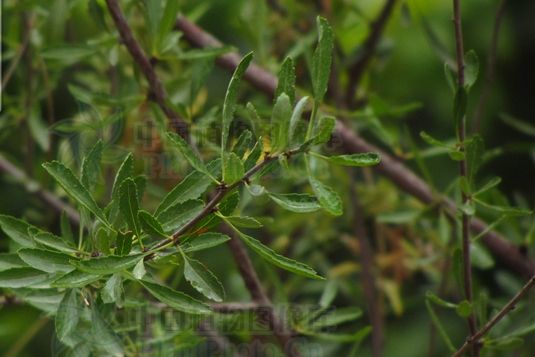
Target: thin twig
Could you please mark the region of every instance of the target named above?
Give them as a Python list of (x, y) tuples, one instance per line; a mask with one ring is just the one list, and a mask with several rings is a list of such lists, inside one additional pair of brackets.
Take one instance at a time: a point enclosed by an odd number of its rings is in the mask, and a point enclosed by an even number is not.
[[(456, 214), (457, 208), (454, 202), (446, 198), (437, 197), (425, 181), (416, 175), (399, 161), (379, 148), (367, 142), (343, 122), (338, 120), (334, 135), (340, 144), (340, 150), (346, 153), (378, 152), (381, 157), (381, 163), (373, 168), (387, 177), (402, 190), (427, 204), (439, 204), (447, 212), (452, 215)], [(535, 263), (523, 255), (518, 248), (496, 232), (490, 231), (481, 239), (483, 243), (489, 249), (496, 258), (513, 271), (526, 277), (531, 277), (535, 271)], [(220, 47), (222, 44), (210, 34), (181, 16), (176, 23), (176, 28), (183, 32), (185, 39), (196, 47)], [(251, 64), (243, 77), (256, 88), (272, 98), (277, 86), (277, 80), (274, 75), (255, 64)], [(217, 58), (218, 65), (231, 71), (235, 69), (241, 58), (238, 53), (227, 53)], [(487, 229), (487, 224), (479, 219), (475, 218), (470, 221), (470, 228), (476, 235)]]
[(126, 20), (117, 0), (106, 0), (107, 5), (116, 27), (124, 44), (148, 81), (151, 92), (151, 96), (165, 114), (174, 130), (186, 140), (189, 141), (189, 131), (187, 123), (180, 116), (168, 103), (168, 96), (162, 83), (158, 77), (154, 68), (145, 52), (135, 38)]
[(1, 92), (3, 92), (6, 87), (19, 64), (20, 61), (29, 46), (33, 25), (34, 19), (33, 15), (28, 19), (23, 20), (25, 23), (23, 27), (23, 36), (21, 44), (16, 53), (11, 61), (10, 65), (3, 75), (1, 86)]
[(391, 14), (397, 0), (386, 0), (386, 1), (381, 11), (376, 19), (372, 23), (370, 32), (363, 45), (361, 51), (361, 55), (355, 63), (349, 68), (349, 80), (346, 92), (346, 102), (350, 107), (354, 104), (355, 98), (355, 93), (362, 77), (368, 67), (369, 63), (375, 54), (377, 46), (385, 28), (387, 21)]
[(485, 82), (475, 110), (473, 125), (473, 132), (479, 132), (480, 130), (481, 122), (485, 112), (487, 101), (494, 83), (496, 66), (496, 62), (497, 48), (500, 30), (505, 6), (507, 0), (500, 0), (495, 16), (491, 41), (491, 45), (487, 59)]
[[(473, 300), (472, 281), (472, 271), (470, 251), (470, 216), (463, 211), (461, 219), (462, 223), (461, 231), (462, 233), (462, 249), (464, 293), (466, 300), (471, 304)], [(465, 71), (464, 50), (462, 26), (462, 17), (461, 13), (460, 0), (453, 0), (453, 20), (455, 36), (457, 71), (457, 84), (458, 88), (463, 88), (465, 84)], [(458, 126), (459, 150), (465, 153), (466, 117), (464, 114)], [(471, 337), (475, 334), (477, 329), (476, 315), (472, 312), (467, 319)], [(461, 179), (467, 178), (467, 161), (465, 156), (459, 163), (459, 174)], [(462, 203), (464, 206), (470, 202), (469, 196), (461, 189)], [(472, 345), (473, 357), (479, 356), (479, 348), (477, 344)]]
[(462, 355), (470, 346), (474, 345), (478, 345), (482, 337), (486, 334), (500, 321), (512, 310), (516, 307), (516, 305), (528, 292), (535, 284), (535, 276), (532, 276), (526, 284), (522, 288), (501, 310), (478, 331), (467, 339), (465, 343), (461, 347), (458, 351), (453, 354), (452, 357), (458, 357)]

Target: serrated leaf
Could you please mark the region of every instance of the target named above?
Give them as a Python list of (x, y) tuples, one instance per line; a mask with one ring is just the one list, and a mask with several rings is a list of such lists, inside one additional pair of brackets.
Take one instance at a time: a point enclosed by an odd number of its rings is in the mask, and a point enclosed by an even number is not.
[(225, 294), (223, 286), (214, 274), (199, 261), (185, 257), (184, 262), (184, 276), (186, 279), (195, 289), (208, 298), (217, 302), (222, 302)]
[(266, 246), (259, 241), (243, 233), (239, 232), (240, 237), (245, 244), (268, 262), (278, 267), (302, 276), (315, 279), (325, 279), (318, 275), (317, 272), (307, 265), (289, 258), (280, 255), (270, 248)]
[(69, 262), (69, 259), (75, 259), (71, 256), (66, 254), (40, 249), (30, 248), (26, 248), (18, 251), (17, 253), (22, 260), (32, 267), (36, 269), (50, 273), (62, 272), (66, 273), (75, 269)]
[[(157, 216), (166, 209), (176, 204), (184, 202), (191, 199), (195, 199), (205, 192), (212, 183), (212, 179), (202, 172), (198, 171), (193, 171), (188, 175), (167, 194), (159, 205), (155, 212), (155, 216)], [(207, 163), (207, 170), (215, 176), (221, 171), (221, 160), (217, 159)]]
[(24, 221), (11, 216), (4, 215), (0, 215), (0, 226), (7, 236), (17, 243), (23, 247), (35, 247), (35, 244), (32, 238), (28, 232), (29, 228), (37, 228), (29, 224)]
[(39, 244), (57, 250), (61, 252), (72, 254), (78, 252), (75, 248), (67, 243), (59, 237), (53, 234), (48, 232), (43, 232), (41, 231), (33, 235), (34, 240)]
[(271, 144), (271, 151), (274, 153), (282, 151), (287, 147), (289, 142), (290, 124), (292, 113), (292, 108), (288, 94), (283, 93), (277, 98), (272, 112), (271, 123), (271, 132), (270, 136)]
[[(233, 120), (234, 113), (236, 109), (238, 90), (241, 80), (249, 65), (253, 57), (253, 53), (251, 52), (244, 56), (236, 68), (229, 83), (226, 93), (223, 106), (222, 115), (221, 149), (222, 153), (226, 151), (230, 127)], [(225, 163), (223, 163), (223, 167), (225, 167)]]
[(314, 145), (321, 144), (328, 142), (330, 139), (334, 130), (336, 124), (336, 120), (334, 117), (326, 116), (327, 117), (322, 117), (319, 121), (317, 126), (314, 131), (312, 142)]
[(42, 165), (47, 171), (59, 184), (65, 191), (68, 194), (76, 200), (81, 205), (87, 209), (106, 226), (112, 229), (101, 208), (97, 204), (89, 192), (75, 176), (70, 169), (66, 167), (61, 163), (57, 161), (53, 161), (45, 163)]
[(48, 278), (48, 274), (42, 271), (33, 268), (25, 267), (20, 268), (14, 268), (0, 272), (0, 288), (17, 288), (30, 287), (39, 284), (43, 282)]
[(204, 202), (200, 200), (189, 200), (170, 207), (164, 211), (159, 214), (157, 218), (166, 233), (170, 233), (178, 229), (192, 219), (201, 212), (204, 206)]
[(122, 215), (129, 228), (134, 232), (139, 240), (142, 234), (140, 223), (138, 217), (139, 206), (138, 202), (138, 196), (136, 184), (133, 179), (128, 178), (123, 181), (120, 187), (119, 192), (119, 208)]
[(219, 233), (212, 232), (214, 233), (205, 233), (198, 236), (181, 245), (182, 248), (185, 253), (189, 253), (202, 250), (208, 249), (222, 244), (230, 240), (229, 236)]
[(96, 281), (100, 279), (101, 275), (87, 273), (77, 270), (68, 273), (64, 275), (53, 281), (52, 286), (60, 288), (68, 288), (83, 287)]
[(469, 90), (475, 83), (477, 79), (479, 71), (479, 60), (475, 50), (471, 50), (466, 53), (464, 58), (465, 60), (465, 87)]
[(194, 152), (189, 144), (179, 135), (175, 133), (167, 132), (167, 137), (170, 143), (180, 152), (193, 168), (204, 173), (209, 175), (207, 168), (198, 155)]
[(100, 170), (100, 165), (102, 154), (103, 148), (103, 144), (101, 140), (98, 140), (96, 144), (92, 147), (88, 154), (84, 158), (82, 162), (81, 171), (81, 181), (84, 186), (90, 191), (92, 191), (99, 180)]
[(83, 311), (83, 306), (80, 301), (80, 298), (76, 289), (69, 289), (65, 294), (59, 305), (55, 320), (55, 329), (58, 340), (67, 342), (70, 335), (75, 331)]
[(333, 44), (333, 35), (332, 30), (327, 20), (321, 17), (317, 17), (318, 37), (318, 43), (312, 59), (312, 80), (314, 96), (316, 102), (321, 102), (327, 90), (331, 67)]
[(374, 153), (355, 153), (357, 154), (352, 154), (333, 156), (326, 157), (322, 156), (324, 158), (328, 161), (335, 164), (344, 166), (359, 167), (365, 167), (372, 166), (376, 165), (380, 163), (380, 158), (378, 154)]
[(133, 236), (132, 232), (120, 232), (120, 230), (117, 234), (115, 254), (119, 256), (125, 256), (129, 254), (131, 250), (132, 246), (132, 240)]
[(93, 258), (87, 260), (79, 261), (71, 261), (71, 264), (81, 271), (92, 274), (111, 274), (125, 270), (131, 268), (143, 258), (143, 254), (135, 254), (137, 255), (125, 256), (112, 256)]
[(295, 193), (287, 194), (279, 194), (269, 193), (269, 197), (280, 206), (290, 211), (301, 213), (308, 212), (313, 212), (319, 210), (321, 206), (315, 196), (307, 194), (299, 194)]
[(342, 202), (338, 194), (332, 189), (310, 175), (309, 180), (310, 184), (321, 206), (329, 213), (335, 216), (340, 216), (343, 212), (343, 207)]
[(238, 227), (247, 228), (259, 228), (263, 226), (258, 220), (252, 217), (242, 216), (229, 216), (224, 218), (224, 219), (228, 221), (233, 225)]
[(286, 57), (281, 66), (280, 70), (278, 74), (278, 82), (274, 98), (278, 98), (283, 92), (289, 97), (290, 103), (294, 103), (295, 99), (295, 84), (296, 78), (294, 61), (293, 61), (292, 57)]
[(226, 159), (226, 165), (223, 174), (223, 182), (228, 185), (232, 184), (242, 179), (245, 173), (243, 162), (241, 160), (235, 153), (231, 152), (225, 155)]
[(163, 303), (177, 310), (192, 314), (209, 314), (211, 311), (209, 307), (203, 303), (181, 292), (177, 291), (165, 286), (145, 281), (140, 281), (140, 282), (150, 294)]
[(29, 266), (15, 253), (0, 253), (0, 272), (14, 268), (19, 268)]
[(138, 217), (141, 227), (145, 233), (151, 236), (162, 238), (168, 238), (168, 235), (164, 232), (163, 228), (156, 218), (146, 211), (140, 210), (138, 213)]
[(104, 303), (114, 303), (120, 301), (122, 296), (123, 292), (122, 278), (120, 273), (115, 273), (107, 280), (104, 286), (100, 292), (100, 295)]
[(128, 153), (128, 154), (123, 161), (118, 170), (114, 180), (112, 191), (112, 199), (119, 199), (119, 190), (120, 186), (125, 179), (133, 176), (134, 172), (134, 161), (132, 153)]

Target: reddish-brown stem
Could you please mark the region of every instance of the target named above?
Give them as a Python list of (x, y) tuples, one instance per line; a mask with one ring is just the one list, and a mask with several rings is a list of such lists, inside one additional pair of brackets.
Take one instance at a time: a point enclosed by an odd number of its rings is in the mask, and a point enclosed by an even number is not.
[(159, 106), (169, 121), (174, 130), (186, 140), (189, 141), (189, 131), (187, 123), (172, 108), (168, 102), (168, 96), (164, 87), (157, 75), (155, 70), (150, 60), (140, 45), (135, 38), (132, 31), (129, 26), (119, 5), (117, 0), (106, 0), (108, 8), (122, 41), (146, 78), (150, 88), (150, 96)]
[[(381, 163), (373, 168), (387, 177), (401, 189), (426, 204), (440, 204), (446, 213), (454, 216), (457, 211), (456, 203), (444, 197), (437, 197), (428, 184), (397, 160), (390, 155), (362, 138), (343, 122), (337, 121), (334, 137), (340, 144), (339, 149), (345, 153), (376, 152), (381, 155)], [(535, 263), (524, 256), (516, 246), (509, 242), (497, 232), (489, 231), (482, 237), (482, 241), (489, 249), (496, 258), (513, 271), (526, 277), (530, 277), (535, 271)], [(221, 43), (211, 35), (181, 16), (176, 23), (177, 29), (183, 32), (184, 38), (195, 47), (221, 47)], [(255, 64), (251, 64), (246, 72), (244, 77), (250, 84), (270, 97), (273, 97), (277, 84), (277, 77)], [(231, 71), (235, 69), (241, 58), (238, 53), (227, 53), (217, 58), (218, 65)], [(479, 234), (487, 229), (486, 223), (474, 217), (470, 222), (470, 228), (474, 234)]]
[(355, 101), (355, 93), (361, 80), (363, 75), (368, 67), (369, 63), (373, 57), (384, 30), (387, 22), (392, 12), (396, 2), (396, 0), (386, 0), (386, 1), (381, 11), (376, 19), (372, 23), (370, 32), (362, 47), (360, 56), (354, 64), (349, 68), (349, 80), (346, 92), (346, 103), (351, 107)]
[(516, 305), (529, 291), (535, 284), (535, 276), (532, 276), (528, 281), (516, 295), (490, 320), (478, 331), (469, 337), (468, 337), (466, 341), (461, 347), (461, 348), (452, 355), (454, 357), (459, 357), (463, 355), (470, 346), (478, 345), (482, 337), (486, 334), (500, 321), (512, 310), (516, 307)]

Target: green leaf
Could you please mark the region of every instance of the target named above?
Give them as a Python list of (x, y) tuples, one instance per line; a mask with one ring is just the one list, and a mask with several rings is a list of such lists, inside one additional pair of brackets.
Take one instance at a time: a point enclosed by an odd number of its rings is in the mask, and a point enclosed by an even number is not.
[(475, 135), (466, 145), (466, 155), (468, 170), (468, 180), (472, 185), (478, 170), (481, 165), (484, 152), (484, 144), (483, 140), (480, 135)]
[(92, 147), (88, 154), (84, 158), (82, 162), (81, 173), (81, 181), (84, 186), (90, 191), (92, 191), (99, 180), (100, 170), (100, 165), (102, 154), (103, 148), (103, 144), (101, 140), (98, 140), (96, 144)]
[(293, 61), (292, 57), (286, 57), (281, 66), (280, 70), (278, 74), (278, 82), (274, 98), (278, 98), (283, 92), (289, 97), (290, 103), (294, 103), (295, 99), (295, 84), (296, 78), (294, 61)]
[(32, 238), (28, 232), (29, 228), (37, 228), (27, 223), (22, 220), (15, 218), (11, 216), (4, 215), (0, 215), (0, 226), (7, 236), (17, 243), (23, 247), (35, 247), (35, 244)]
[(170, 233), (175, 231), (194, 218), (198, 214), (201, 212), (204, 206), (204, 202), (200, 200), (189, 200), (170, 207), (164, 211), (159, 214), (157, 218), (166, 233)]
[(318, 123), (317, 127), (315, 128), (312, 140), (313, 144), (317, 145), (318, 144), (322, 144), (328, 142), (330, 139), (334, 130), (336, 123), (336, 119), (330, 116), (326, 116), (321, 118)]
[(360, 167), (374, 166), (380, 163), (380, 158), (378, 154), (374, 153), (355, 153), (357, 154), (352, 154), (333, 156), (328, 157), (322, 156), (321, 157), (332, 163), (343, 166)]
[(448, 84), (453, 93), (454, 92), (457, 85), (456, 82), (455, 74), (451, 67), (447, 64), (449, 63), (445, 63), (444, 66), (444, 72), (446, 80)]
[(241, 133), (232, 150), (238, 157), (238, 158), (242, 159), (244, 155), (249, 148), (252, 142), (252, 133), (250, 130), (246, 130)]
[(112, 198), (118, 200), (119, 196), (119, 189), (122, 183), (125, 179), (133, 176), (134, 172), (134, 161), (132, 153), (128, 153), (118, 170), (114, 180), (112, 191)]
[(301, 118), (304, 110), (309, 100), (309, 96), (305, 96), (299, 100), (294, 109), (290, 120), (289, 137), (291, 142), (294, 143), (296, 139), (297, 140), (296, 136), (297, 136), (296, 130), (298, 126), (298, 125), (301, 121)]
[(101, 298), (104, 303), (115, 303), (121, 300), (123, 293), (123, 289), (122, 278), (120, 273), (115, 273), (109, 278), (100, 292)]
[(317, 272), (307, 265), (283, 256), (278, 254), (270, 248), (264, 245), (259, 241), (243, 233), (239, 232), (239, 235), (246, 245), (267, 261), (276, 266), (302, 276), (315, 279), (324, 279), (316, 273)]
[(238, 227), (249, 228), (259, 228), (263, 226), (259, 221), (254, 218), (245, 216), (231, 216), (223, 218), (228, 221), (233, 225)]
[(466, 89), (463, 87), (458, 87), (456, 90), (454, 99), (453, 110), (453, 115), (455, 127), (458, 132), (458, 129), (461, 125), (461, 123), (466, 113), (468, 99)]
[(230, 52), (235, 51), (235, 48), (231, 46), (222, 46), (220, 47), (208, 47), (196, 49), (192, 49), (187, 51), (182, 52), (176, 55), (176, 58), (182, 60), (196, 61), (194, 65), (200, 62), (204, 62), (199, 60), (205, 60), (203, 61), (213, 63), (211, 60), (224, 54)]
[(65, 191), (68, 194), (72, 197), (81, 205), (87, 209), (92, 213), (106, 226), (112, 229), (100, 207), (97, 204), (89, 192), (75, 176), (70, 169), (66, 167), (61, 163), (57, 161), (43, 163), (43, 166), (48, 172), (59, 184)]
[(321, 308), (325, 309), (329, 307), (332, 303), (336, 297), (338, 290), (338, 283), (334, 280), (328, 280), (326, 284), (320, 299), (319, 304)]
[(145, 276), (146, 272), (146, 270), (144, 265), (144, 261), (142, 258), (135, 266), (132, 272), (133, 276), (137, 279), (140, 280)]
[(358, 308), (352, 307), (347, 307), (345, 308), (338, 308), (321, 316), (316, 320), (315, 320), (310, 327), (316, 330), (334, 326), (341, 325), (341, 324), (359, 319), (362, 315), (362, 310)]
[(472, 306), (470, 302), (466, 300), (463, 300), (458, 304), (456, 308), (456, 312), (460, 317), (465, 318), (469, 317), (472, 313)]
[(67, 342), (74, 331), (75, 331), (83, 311), (83, 306), (81, 303), (79, 293), (76, 289), (68, 289), (59, 305), (55, 320), (55, 330), (59, 340), (62, 341)]
[(66, 242), (73, 243), (74, 241), (74, 237), (69, 219), (66, 213), (66, 211), (63, 211), (60, 218), (60, 224), (61, 236)]
[(222, 244), (230, 240), (229, 236), (219, 233), (212, 232), (210, 233), (205, 233), (187, 241), (187, 242), (181, 245), (182, 248), (185, 253), (189, 253), (202, 250), (208, 249)]
[(66, 273), (75, 269), (69, 262), (69, 259), (74, 259), (72, 256), (65, 254), (46, 250), (30, 248), (22, 249), (17, 252), (20, 258), (30, 266), (36, 269), (50, 273), (62, 272)]
[(335, 216), (339, 216), (343, 214), (343, 209), (342, 202), (338, 194), (331, 188), (309, 175), (309, 181), (314, 193), (318, 200), (321, 206), (329, 213)]
[(313, 90), (316, 102), (322, 102), (327, 89), (330, 74), (332, 57), (333, 43), (333, 35), (332, 30), (327, 20), (321, 17), (317, 17), (318, 35), (318, 43), (313, 56), (312, 63), (312, 78)]
[(144, 281), (140, 281), (147, 291), (157, 299), (170, 307), (183, 312), (191, 314), (207, 314), (211, 312), (209, 306), (183, 293), (161, 285)]
[(131, 250), (132, 246), (132, 240), (133, 236), (132, 232), (128, 232), (124, 233), (119, 231), (117, 234), (116, 243), (116, 247), (115, 254), (119, 256), (125, 256), (129, 254)]
[(26, 267), (21, 268), (14, 268), (0, 272), (0, 288), (21, 288), (30, 287), (33, 285), (37, 285), (44, 282), (48, 278), (48, 274), (39, 270), (32, 268)]
[(210, 176), (207, 168), (198, 155), (194, 152), (189, 144), (179, 135), (175, 133), (169, 132), (168, 131), (167, 136), (169, 140), (178, 151), (180, 152), (193, 168)]
[(48, 152), (50, 148), (50, 132), (40, 115), (35, 109), (30, 111), (27, 121), (31, 134), (39, 146), (42, 150)]
[(453, 345), (453, 344), (444, 327), (431, 305), (430, 301), (426, 298), (425, 304), (432, 321), (443, 341), (446, 345), (450, 353), (455, 353), (456, 349)]
[[(184, 202), (191, 199), (195, 199), (205, 192), (212, 183), (212, 179), (204, 173), (199, 171), (193, 171), (188, 175), (167, 194), (159, 205), (155, 212), (155, 216), (157, 216), (166, 209), (176, 204)], [(207, 166), (208, 171), (215, 175), (221, 170), (221, 161), (219, 158), (208, 163)]]
[(271, 149), (273, 153), (283, 151), (287, 147), (289, 142), (290, 124), (292, 113), (292, 108), (288, 94), (283, 93), (277, 98), (272, 112), (271, 123)]
[(77, 270), (68, 273), (64, 275), (53, 281), (52, 286), (60, 288), (68, 288), (83, 287), (96, 281), (100, 279), (102, 275), (91, 274)]
[(168, 235), (164, 232), (163, 228), (156, 218), (146, 211), (140, 210), (138, 213), (138, 218), (142, 228), (144, 232), (151, 236), (162, 238), (168, 238)]
[(262, 154), (263, 148), (262, 138), (260, 137), (255, 145), (247, 157), (244, 163), (244, 169), (247, 171), (254, 167), (257, 163)]
[(90, 323), (91, 331), (92, 345), (104, 353), (98, 354), (96, 355), (120, 356), (124, 355), (121, 341), (117, 335), (114, 332), (110, 326), (101, 316), (96, 306), (91, 308), (91, 325)]
[(502, 180), (500, 177), (495, 177), (491, 179), (477, 191), (473, 194), (473, 196), (477, 196), (482, 194), (492, 189), (500, 184)]
[(495, 262), (492, 256), (488, 250), (483, 246), (477, 243), (472, 243), (470, 246), (470, 253), (472, 265), (478, 269), (487, 270), (491, 269), (495, 266)]
[(299, 194), (295, 193), (287, 194), (280, 194), (268, 193), (269, 197), (276, 203), (283, 208), (291, 211), (300, 213), (309, 212), (313, 212), (319, 210), (321, 206), (315, 196), (307, 194)]
[(427, 133), (423, 131), (420, 132), (420, 137), (428, 144), (432, 146), (446, 148), (451, 150), (452, 148), (452, 146), (448, 144), (434, 138)]
[(474, 50), (469, 50), (465, 55), (465, 70), (464, 68), (465, 74), (465, 87), (469, 90), (475, 83), (477, 79), (479, 71), (479, 60), (477, 55)]
[(231, 152), (225, 155), (226, 159), (226, 165), (223, 174), (223, 182), (228, 185), (230, 185), (242, 179), (245, 173), (243, 162), (241, 160), (235, 153)]
[(116, 232), (112, 232), (103, 227), (99, 227), (95, 235), (94, 240), (94, 247), (97, 251), (105, 254), (110, 256), (111, 252), (112, 241), (114, 241), (116, 237)]
[(268, 191), (262, 186), (257, 184), (246, 184), (245, 186), (250, 194), (255, 197), (257, 197), (261, 196)]
[(225, 294), (223, 286), (214, 274), (200, 262), (196, 260), (188, 258), (184, 255), (184, 276), (186, 279), (195, 289), (208, 298), (217, 302), (222, 302)]
[(143, 258), (143, 254), (135, 254), (137, 255), (123, 256), (112, 256), (93, 258), (87, 260), (79, 261), (71, 261), (71, 264), (81, 271), (92, 274), (111, 274), (125, 270), (132, 267), (137, 263)]
[(27, 266), (27, 264), (22, 260), (20, 258), (17, 254), (13, 253), (0, 253), (0, 272), (14, 268), (28, 267)]
[(138, 217), (138, 213), (139, 209), (137, 188), (135, 183), (133, 179), (128, 178), (123, 181), (120, 187), (119, 192), (119, 205), (120, 211), (129, 228), (134, 232), (139, 240), (142, 234), (140, 223)]
[(34, 240), (41, 245), (66, 253), (71, 254), (79, 252), (73, 247), (67, 243), (60, 237), (48, 232), (44, 232), (40, 231), (33, 236)]
[(98, 48), (71, 44), (67, 46), (59, 46), (47, 48), (41, 52), (42, 58), (49, 60), (62, 60), (68, 63), (72, 63), (81, 61), (83, 59), (92, 55), (98, 51)]
[[(226, 151), (230, 127), (236, 109), (238, 90), (241, 80), (249, 65), (253, 57), (253, 53), (251, 52), (244, 56), (236, 68), (233, 74), (227, 89), (224, 101), (222, 115), (221, 149), (222, 153)], [(223, 167), (226, 166), (224, 162)]]
[(164, 39), (169, 33), (172, 29), (175, 24), (179, 11), (180, 7), (180, 3), (175, 0), (167, 0), (163, 12), (162, 17), (158, 25), (157, 44), (157, 48), (160, 49)]
[(442, 307), (450, 309), (457, 309), (457, 304), (451, 303), (442, 299), (430, 291), (426, 291), (426, 299), (432, 302), (436, 305)]
[(532, 136), (535, 137), (535, 125), (532, 125), (527, 122), (514, 117), (508, 114), (502, 113), (500, 113), (500, 119), (506, 124), (520, 132), (526, 135)]

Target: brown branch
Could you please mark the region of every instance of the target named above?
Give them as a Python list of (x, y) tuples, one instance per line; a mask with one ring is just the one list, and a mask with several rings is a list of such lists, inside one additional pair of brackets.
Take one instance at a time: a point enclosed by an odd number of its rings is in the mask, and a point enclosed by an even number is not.
[(23, 36), (21, 44), (11, 61), (10, 65), (5, 72), (2, 79), (1, 86), (1, 92), (3, 92), (9, 82), (17, 67), (21, 59), (25, 54), (28, 47), (29, 47), (34, 20), (34, 16), (33, 14), (29, 17), (23, 18), (24, 23), (22, 27), (23, 31)]
[(188, 125), (180, 115), (174, 111), (167, 101), (168, 96), (164, 87), (157, 75), (155, 70), (150, 60), (140, 45), (135, 38), (126, 20), (117, 0), (106, 0), (107, 6), (122, 40), (126, 47), (148, 81), (152, 98), (158, 105), (165, 114), (174, 130), (186, 140), (189, 141), (189, 132)]
[[(341, 144), (340, 149), (346, 153), (377, 152), (381, 157), (381, 163), (373, 168), (387, 177), (401, 189), (426, 204), (440, 204), (445, 211), (452, 215), (456, 214), (457, 208), (454, 202), (446, 198), (437, 197), (430, 188), (428, 184), (397, 160), (387, 153), (364, 140), (343, 122), (337, 121), (335, 136)], [(511, 270), (526, 277), (531, 277), (535, 271), (535, 263), (524, 256), (517, 247), (496, 232), (490, 231), (482, 237), (482, 241), (495, 257)], [(218, 47), (223, 45), (211, 35), (182, 17), (177, 20), (176, 26), (178, 30), (182, 31), (186, 40), (196, 47)], [(251, 64), (243, 77), (256, 88), (272, 98), (277, 85), (277, 79), (272, 74), (255, 64)], [(241, 57), (235, 53), (227, 53), (218, 58), (217, 63), (222, 67), (231, 71), (235, 69)], [(479, 219), (475, 218), (470, 221), (470, 228), (475, 235), (487, 230), (487, 224)]]
[(52, 193), (42, 188), (39, 183), (30, 178), (20, 169), (13, 164), (0, 153), (0, 171), (2, 171), (9, 175), (25, 186), (28, 191), (35, 194), (53, 209), (60, 213), (65, 212), (70, 221), (76, 225), (80, 225), (80, 217), (77, 211), (71, 206), (64, 202)]
[(361, 55), (353, 65), (349, 69), (349, 82), (346, 91), (346, 102), (350, 107), (354, 104), (355, 98), (355, 93), (362, 77), (368, 67), (368, 65), (375, 53), (380, 39), (386, 26), (387, 21), (391, 14), (397, 0), (386, 0), (386, 1), (381, 11), (376, 19), (372, 23), (370, 32), (363, 45), (361, 51)]
[(467, 339), (460, 349), (451, 356), (456, 357), (462, 356), (462, 355), (469, 347), (474, 345), (478, 345), (481, 338), (486, 334), (500, 321), (512, 310), (516, 307), (516, 305), (528, 292), (535, 284), (535, 276), (532, 276), (526, 284), (522, 288), (501, 310), (478, 331)]
[(287, 327), (282, 319), (276, 315), (271, 301), (267, 295), (259, 279), (255, 269), (243, 243), (230, 229), (226, 229), (227, 233), (231, 236), (231, 240), (227, 241), (239, 271), (250, 294), (254, 302), (262, 306), (262, 309), (257, 310), (258, 316), (267, 323), (280, 345), (284, 353), (289, 356), (299, 356), (299, 353), (293, 345), (292, 340), (292, 331)]
[[(462, 227), (461, 225), (462, 239), (463, 280), (465, 298), (471, 304), (473, 300), (472, 279), (472, 271), (470, 251), (470, 216), (463, 211), (461, 215)], [(460, 0), (453, 0), (453, 20), (455, 36), (457, 71), (457, 85), (459, 89), (464, 88), (465, 82), (465, 71), (464, 50), (462, 26), (462, 20)], [(464, 114), (457, 128), (458, 132), (459, 148), (460, 152), (465, 152), (466, 118)], [(472, 312), (467, 318), (470, 334), (472, 336), (476, 333), (477, 327), (476, 315)], [(462, 179), (467, 177), (467, 161), (465, 156), (459, 163), (459, 176)], [(463, 205), (467, 204), (471, 201), (466, 193), (461, 189), (461, 200)], [(472, 347), (472, 355), (476, 357), (479, 356), (479, 347), (475, 343)]]
[(477, 104), (474, 116), (473, 128), (473, 132), (479, 132), (481, 124), (483, 115), (484, 117), (487, 101), (494, 83), (496, 66), (496, 58), (498, 41), (505, 5), (508, 0), (500, 0), (495, 16), (491, 42), (491, 47), (487, 58), (485, 82)]

